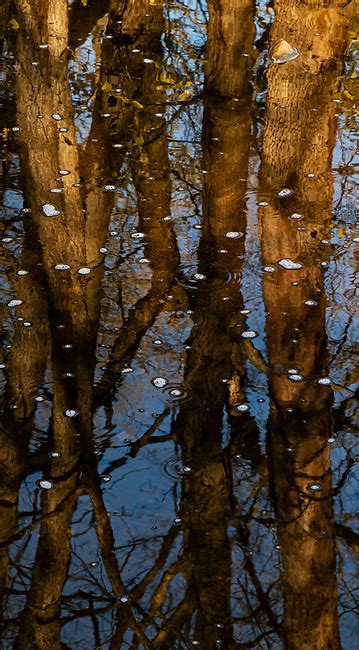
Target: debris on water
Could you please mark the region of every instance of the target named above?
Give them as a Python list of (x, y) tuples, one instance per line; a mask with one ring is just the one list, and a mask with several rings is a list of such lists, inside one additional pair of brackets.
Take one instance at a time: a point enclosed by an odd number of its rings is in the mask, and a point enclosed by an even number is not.
[(299, 51), (284, 39), (281, 39), (274, 48), (272, 52), (272, 59), (275, 63), (282, 64), (297, 59), (300, 55)]
[(295, 262), (289, 258), (284, 258), (278, 261), (278, 265), (287, 270), (298, 270), (304, 267), (300, 262)]
[(60, 211), (56, 209), (56, 208), (54, 205), (50, 204), (43, 204), (42, 206), (42, 210), (43, 214), (47, 217), (54, 217), (60, 215)]

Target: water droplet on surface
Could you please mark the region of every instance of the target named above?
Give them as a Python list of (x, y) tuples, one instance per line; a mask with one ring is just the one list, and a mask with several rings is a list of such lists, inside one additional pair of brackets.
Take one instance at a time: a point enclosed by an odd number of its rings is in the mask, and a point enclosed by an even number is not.
[(258, 336), (258, 333), (256, 331), (252, 330), (247, 330), (241, 333), (241, 337), (245, 339), (253, 339)]
[(331, 381), (329, 377), (324, 377), (317, 380), (317, 383), (321, 385), (330, 385), (331, 383)]
[(7, 303), (7, 307), (12, 308), (18, 307), (19, 306), (23, 304), (23, 300), (17, 299), (12, 299)]
[(300, 219), (304, 218), (304, 215), (303, 215), (299, 213), (294, 213), (292, 214), (291, 214), (289, 218), (292, 219), (296, 220), (300, 220)]
[(91, 273), (91, 269), (88, 267), (82, 267), (76, 272), (81, 275), (87, 275)]
[(278, 261), (278, 265), (287, 270), (298, 270), (302, 268), (303, 266), (300, 262), (295, 262), (289, 258), (284, 258)]
[(101, 247), (99, 250), (100, 253), (105, 254), (109, 251), (108, 250), (106, 247)]
[(53, 486), (53, 481), (49, 479), (41, 479), (37, 481), (37, 485), (42, 489), (47, 490), (51, 489)]
[(69, 418), (73, 418), (78, 416), (79, 414), (79, 412), (77, 410), (73, 409), (68, 409), (64, 411), (64, 415)]
[(196, 273), (194, 274), (193, 275), (193, 279), (197, 280), (199, 281), (204, 280), (206, 279), (206, 275), (200, 273)]
[(127, 603), (129, 602), (129, 598), (127, 596), (123, 596), (120, 598), (120, 602), (123, 603)]
[(32, 322), (28, 321), (25, 321), (21, 324), (23, 324), (23, 327), (28, 328), (32, 327)]
[(237, 239), (243, 236), (244, 234), (243, 232), (237, 231), (230, 231), (225, 234), (225, 236), (228, 238), (233, 239)]
[(143, 239), (145, 236), (145, 234), (141, 232), (136, 232), (131, 234), (131, 238), (136, 240), (141, 239)]
[(55, 113), (51, 115), (52, 119), (56, 121), (60, 121), (64, 118), (63, 117), (61, 114)]
[(126, 367), (121, 370), (121, 374), (126, 375), (124, 374), (129, 374), (135, 371), (134, 370), (134, 369), (130, 367)]
[(151, 383), (157, 388), (163, 388), (168, 384), (168, 380), (166, 378), (162, 377), (157, 377), (153, 379)]
[(101, 481), (104, 482), (110, 482), (112, 479), (113, 478), (109, 475), (101, 475)]
[(319, 304), (314, 300), (311, 299), (307, 300), (303, 303), (306, 304), (308, 306), (316, 306)]
[(153, 341), (153, 345), (157, 346), (161, 346), (163, 343), (164, 342), (160, 339), (154, 339)]
[(116, 189), (117, 188), (113, 185), (109, 184), (104, 186), (104, 190), (108, 192), (114, 192)]
[(61, 169), (60, 171), (59, 169), (59, 174), (63, 176), (69, 175), (72, 172), (69, 170)]
[(56, 209), (56, 208), (54, 205), (50, 204), (43, 204), (42, 206), (42, 210), (43, 214), (47, 217), (54, 217), (60, 215), (60, 211)]

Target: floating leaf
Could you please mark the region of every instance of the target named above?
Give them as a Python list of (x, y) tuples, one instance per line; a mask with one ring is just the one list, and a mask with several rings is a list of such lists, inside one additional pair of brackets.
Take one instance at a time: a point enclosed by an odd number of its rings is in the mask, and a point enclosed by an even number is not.
[(85, 7), (87, 6), (88, 2), (88, 0), (81, 0), (82, 5)]
[(15, 18), (11, 18), (8, 24), (9, 28), (16, 30), (18, 30), (20, 26), (16, 19)]
[(189, 90), (185, 90), (184, 92), (180, 94), (179, 99), (181, 101), (187, 101), (191, 96), (191, 91)]
[(144, 140), (143, 136), (139, 136), (134, 139), (134, 144), (138, 146), (140, 146), (144, 144)]
[(160, 80), (164, 83), (169, 84), (173, 84), (175, 83), (175, 79), (169, 74), (165, 72), (162, 72), (160, 76)]
[(110, 83), (106, 81), (102, 86), (102, 90), (106, 92), (112, 91), (112, 87), (111, 83)]
[(286, 40), (282, 39), (275, 47), (272, 52), (272, 60), (276, 63), (285, 63), (294, 60), (299, 57), (300, 54), (297, 49), (291, 46)]
[(138, 108), (143, 109), (144, 107), (144, 105), (139, 102), (135, 100), (134, 101), (133, 99), (132, 104)]

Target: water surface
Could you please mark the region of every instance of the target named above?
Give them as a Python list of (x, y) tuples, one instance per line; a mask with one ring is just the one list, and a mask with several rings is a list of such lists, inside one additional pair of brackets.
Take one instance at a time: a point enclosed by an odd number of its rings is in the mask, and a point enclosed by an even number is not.
[(355, 555), (358, 550), (356, 448), (357, 404), (355, 258), (356, 245), (355, 178), (357, 123), (355, 69), (356, 53), (354, 2), (327, 1), (175, 0), (32, 0), (3, 2), (0, 8), (0, 126), (1, 140), (0, 305), (2, 325), (0, 356), (0, 527), (1, 647), (5, 649), (187, 649), (192, 648), (353, 649), (357, 643), (355, 576)]

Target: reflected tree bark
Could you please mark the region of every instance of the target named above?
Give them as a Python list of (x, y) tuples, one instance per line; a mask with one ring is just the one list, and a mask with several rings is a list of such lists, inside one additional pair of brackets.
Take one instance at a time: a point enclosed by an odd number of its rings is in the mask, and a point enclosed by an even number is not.
[[(49, 316), (52, 339), (53, 404), (51, 430), (54, 451), (59, 455), (49, 464), (48, 475), (53, 487), (43, 494), (41, 502), (42, 523), (31, 585), (15, 647), (60, 647), (61, 622), (59, 616), (63, 586), (66, 580), (71, 551), (70, 526), (78, 495), (81, 464), (94, 464), (92, 436), (92, 391), (96, 338), (100, 313), (102, 255), (98, 252), (106, 236), (112, 202), (97, 185), (106, 170), (100, 150), (91, 163), (102, 171), (96, 175), (96, 182), (82, 188), (80, 180), (81, 156), (76, 140), (70, 90), (67, 78), (67, 2), (52, 3), (34, 2), (31, 7), (20, 2), (16, 4), (19, 25), (17, 87), (18, 122), (21, 129), (20, 153), (23, 174), (25, 203), (30, 208), (33, 234), (40, 242), (41, 258), (49, 302)], [(59, 214), (53, 217), (44, 216), (42, 205), (54, 205)], [(90, 268), (90, 279), (78, 273), (79, 268)], [(55, 267), (60, 264), (67, 265), (68, 270), (60, 271)], [(57, 193), (48, 193), (51, 188), (62, 190)], [(48, 48), (38, 49), (44, 42)], [(34, 302), (37, 296), (27, 296)], [(84, 164), (88, 173), (93, 170)]]
[[(244, 373), (244, 354), (239, 342), (236, 328), (243, 305), (239, 284), (241, 279), (246, 227), (246, 197), (251, 113), (249, 88), (250, 58), (241, 56), (252, 49), (254, 33), (253, 2), (209, 2), (209, 17), (203, 131), (203, 166), (204, 170), (202, 235), (198, 250), (198, 270), (201, 277), (190, 299), (195, 324), (189, 341), (191, 346), (187, 356), (184, 387), (187, 395), (174, 424), (175, 435), (182, 448), (183, 461), (193, 472), (183, 481), (181, 511), (185, 526), (184, 541), (184, 557), (189, 559), (186, 574), (191, 613), (195, 614), (194, 638), (207, 648), (214, 648), (219, 640), (228, 648), (236, 647), (233, 637), (230, 602), (232, 573), (230, 545), (227, 534), (229, 519), (231, 482), (222, 450), (222, 431), (224, 411), (229, 404), (233, 434), (249, 424), (244, 415), (240, 426), (236, 421), (240, 416), (233, 407), (243, 397)], [(226, 237), (227, 233), (238, 233), (236, 238)]]
[[(335, 550), (330, 461), (330, 447), (327, 441), (331, 428), (331, 390), (317, 383), (318, 378), (326, 376), (328, 371), (326, 348), (324, 271), (320, 263), (327, 258), (327, 241), (330, 235), (332, 184), (331, 161), (335, 137), (335, 104), (331, 103), (338, 86), (346, 42), (348, 13), (339, 2), (295, 2), (285, 1), (275, 3), (276, 16), (270, 37), (274, 49), (283, 38), (301, 53), (297, 60), (280, 65), (271, 63), (268, 73), (268, 92), (263, 136), (261, 182), (262, 198), (270, 204), (260, 210), (260, 222), (263, 264), (270, 265), (287, 258), (303, 265), (297, 270), (279, 270), (263, 277), (263, 288), (267, 317), (267, 342), (270, 370), (271, 404), (269, 446), (273, 493), (278, 521), (278, 532), (283, 567), (282, 584), (285, 608), (282, 629), (282, 641), (286, 648), (340, 648), (335, 573)], [(286, 198), (273, 197), (273, 192), (279, 192), (287, 187), (294, 193)], [(294, 372), (305, 379), (296, 381), (290, 377)], [(303, 221), (290, 217), (302, 215)]]

